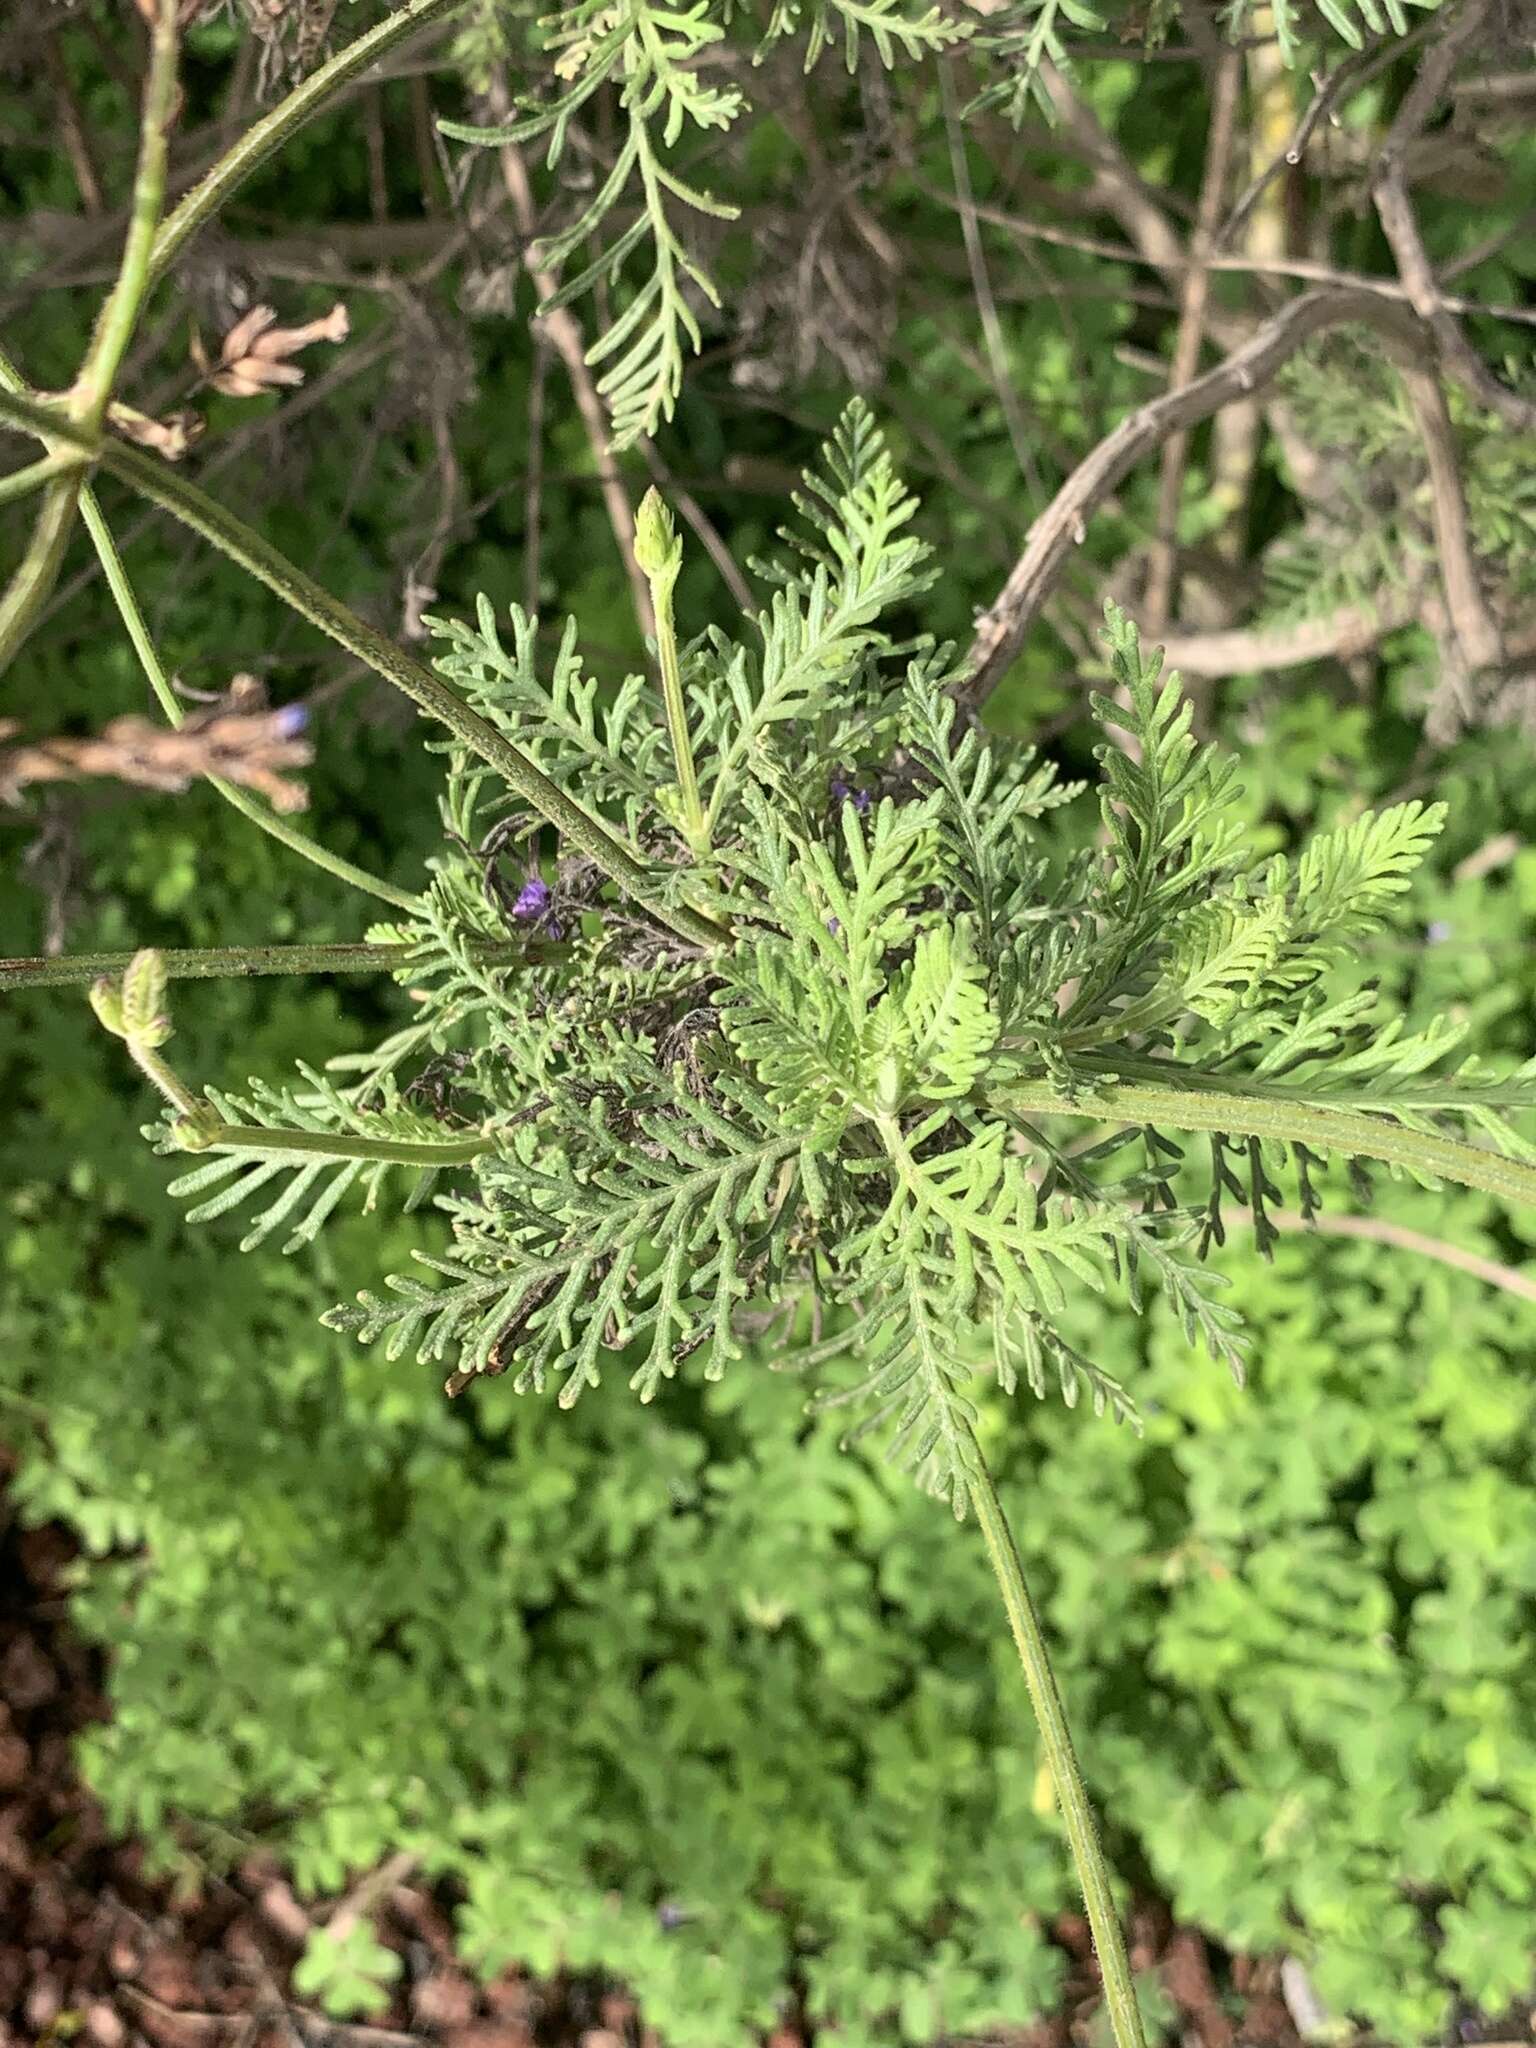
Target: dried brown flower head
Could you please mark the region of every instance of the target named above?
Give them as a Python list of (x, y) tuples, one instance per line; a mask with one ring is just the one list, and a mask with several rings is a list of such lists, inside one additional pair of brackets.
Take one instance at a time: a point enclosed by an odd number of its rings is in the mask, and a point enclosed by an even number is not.
[[(269, 710), (263, 685), (252, 676), (236, 676), (224, 696), (173, 729), (131, 714), (114, 720), (98, 735), (0, 745), (0, 799), (14, 801), (27, 784), (102, 776), (159, 791), (180, 792), (200, 776), (213, 775), (256, 791), (282, 813), (304, 809), (308, 800), (306, 788), (281, 772), (307, 766), (314, 754), (302, 735), (307, 713), (300, 703)], [(0, 721), (0, 741), (10, 740), (18, 729), (14, 721)]]
[(304, 371), (290, 358), (316, 342), (340, 343), (348, 337), (349, 323), (345, 307), (339, 301), (322, 317), (295, 327), (278, 326), (276, 310), (265, 304), (252, 307), (223, 337), (216, 362), (210, 361), (199, 337), (194, 334), (191, 351), (195, 364), (210, 388), (233, 397), (253, 397), (280, 386), (295, 386), (303, 383)]
[(200, 414), (188, 408), (178, 409), (159, 418), (152, 417), (114, 400), (109, 406), (108, 416), (111, 426), (126, 439), (137, 445), (151, 449), (168, 461), (179, 461), (205, 430), (206, 423)]

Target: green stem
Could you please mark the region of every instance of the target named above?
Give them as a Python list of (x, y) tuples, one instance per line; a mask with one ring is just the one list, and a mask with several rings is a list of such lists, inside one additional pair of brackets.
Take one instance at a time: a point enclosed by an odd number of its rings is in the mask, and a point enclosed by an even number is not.
[(632, 849), (579, 804), (427, 668), (339, 602), (256, 532), (195, 486), (133, 447), (86, 433), (74, 423), (62, 423), (32, 399), (0, 391), (0, 416), (43, 436), (54, 435), (93, 454), (102, 466), (237, 562), (299, 614), (395, 686), (453, 732), (574, 845), (587, 854), (617, 887), (691, 944), (713, 949), (729, 936), (722, 927), (689, 906), (665, 902), (653, 876)]
[[(333, 943), (321, 944), (264, 945), (162, 950), (159, 955), (169, 979), (218, 979), (317, 973), (388, 972), (411, 963), (417, 948), (406, 944)], [(56, 958), (0, 958), (0, 994), (24, 988), (72, 986), (89, 983), (103, 975), (120, 975), (136, 955), (131, 950), (66, 955)], [(513, 964), (528, 957), (529, 947), (521, 941), (487, 942), (471, 949), (479, 964)]]
[(211, 1124), (198, 1130), (196, 1144), (187, 1148), (202, 1151), (218, 1149), (326, 1157), (435, 1168), (469, 1163), (494, 1148), (494, 1140), (483, 1136), (469, 1136), (445, 1142), (372, 1139), (343, 1133), (270, 1130), (258, 1127)]
[[(1304, 1081), (1247, 1077), (1196, 1068), (1167, 1057), (1131, 1052), (1117, 1046), (1111, 1053), (1082, 1053), (1073, 1064), (1113, 1079), (1131, 1079), (1224, 1097), (1234, 1094), (1279, 1103), (1296, 1102), (1343, 1109), (1371, 1109), (1380, 1105), (1380, 1091), (1366, 1083), (1356, 1088), (1308, 1087)], [(1421, 1112), (1475, 1104), (1489, 1107), (1522, 1108), (1532, 1105), (1532, 1083), (1513, 1080), (1488, 1083), (1461, 1083), (1454, 1076), (1406, 1082), (1393, 1088), (1391, 1101)]]
[(74, 526), (84, 468), (78, 465), (72, 471), (60, 475), (46, 490), (26, 549), (0, 601), (0, 672), (4, 672), (33, 629), (55, 585)]
[(1111, 1893), (1109, 1873), (1049, 1658), (1045, 1635), (1027, 1585), (1011, 1529), (980, 1447), (972, 1434), (969, 1494), (1001, 1592), (1082, 1891), (1102, 1977), (1107, 2014), (1116, 2048), (1146, 2048), (1126, 1947)]
[[(112, 385), (135, 328), (150, 282), (150, 258), (164, 193), (168, 130), (176, 92), (177, 0), (160, 0), (152, 30), (149, 63), (140, 124), (140, 140), (129, 222), (117, 278), (98, 319), (82, 367), (67, 401), (68, 418), (94, 436), (99, 430), (111, 396)], [(85, 474), (83, 464), (69, 465), (48, 485), (25, 553), (0, 603), (0, 671), (7, 667), (33, 628), (56, 582), (73, 528)]]
[(665, 715), (672, 746), (682, 804), (685, 836), (696, 857), (707, 850), (710, 835), (701, 799), (687, 721), (673, 611), (672, 583), (658, 578), (651, 585), (657, 635), (657, 650)]
[[(93, 490), (87, 487), (81, 491), (81, 512), (124, 626), (152, 690), (171, 726), (181, 727), (185, 715), (161, 664), (118, 550)], [(347, 885), (408, 912), (416, 908), (418, 899), (407, 891), (374, 876), (330, 851), (263, 805), (246, 790), (219, 777), (208, 776), (209, 783), (234, 809), (278, 842)]]
[(150, 284), (160, 281), (185, 244), (222, 206), (235, 191), (259, 170), (300, 128), (317, 116), (344, 87), (412, 32), (455, 12), (466, 0), (411, 0), (409, 4), (381, 22), (307, 77), (289, 96), (249, 129), (172, 211), (156, 234), (149, 266)]
[(67, 472), (82, 467), (77, 451), (67, 450), (46, 456), (0, 479), (0, 504), (8, 503), (25, 496)]
[(160, 0), (151, 33), (150, 57), (140, 127), (140, 141), (128, 227), (116, 281), (102, 309), (83, 364), (69, 399), (70, 417), (91, 428), (99, 428), (111, 398), (112, 386), (136, 327), (142, 305), (152, 285), (151, 262), (165, 191), (167, 137), (176, 97), (178, 0)]
[(154, 1050), (129, 1036), (125, 1041), (130, 1057), (161, 1095), (184, 1116), (195, 1118), (203, 1106), (196, 1095), (183, 1083), (170, 1067)]
[(1192, 1086), (1153, 1086), (1113, 1082), (1073, 1099), (1044, 1084), (1019, 1081), (996, 1090), (997, 1107), (1023, 1115), (1068, 1115), (1106, 1122), (1214, 1132), (1305, 1144), (1318, 1152), (1377, 1160), (1434, 1178), (1445, 1179), (1520, 1204), (1536, 1206), (1536, 1168), (1442, 1135), (1412, 1130), (1384, 1118), (1310, 1102)]
[(695, 858), (701, 858), (708, 850), (709, 828), (701, 800), (687, 718), (675, 624), (674, 595), (684, 553), (673, 515), (655, 485), (646, 494), (635, 516), (634, 557), (650, 592), (665, 717), (676, 770), (684, 834)]

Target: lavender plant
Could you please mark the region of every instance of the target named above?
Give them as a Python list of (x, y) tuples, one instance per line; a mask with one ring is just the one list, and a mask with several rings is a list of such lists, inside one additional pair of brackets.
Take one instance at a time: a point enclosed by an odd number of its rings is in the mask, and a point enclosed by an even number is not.
[(1536, 1195), (1536, 1168), (1508, 1113), (1536, 1104), (1536, 1063), (1504, 1078), (1455, 1066), (1452, 1027), (1412, 1035), (1364, 994), (1332, 995), (1329, 966), (1386, 917), (1441, 822), (1440, 808), (1408, 801), (1317, 838), (1298, 857), (1255, 860), (1233, 820), (1234, 767), (1191, 735), (1188, 707), (1121, 611), (1106, 615), (1113, 695), (1099, 698), (1101, 851), (1062, 855), (1052, 814), (1079, 793), (1033, 752), (960, 726), (948, 650), (894, 630), (936, 576), (877, 426), (855, 403), (798, 500), (766, 606), (736, 640), (714, 629), (677, 645), (671, 611), (682, 544), (659, 497), (642, 507), (638, 548), (657, 603), (659, 685), (635, 675), (606, 703), (582, 671), (574, 622), (543, 673), (532, 619), (435, 620), (434, 681), (465, 730), (447, 742), (442, 844), (419, 900), (367, 940), (413, 1000), (410, 1022), (331, 1072), (200, 1089), (167, 1062), (166, 960), (150, 953), (98, 981), (92, 1000), (168, 1102), (151, 1142), (196, 1161), (171, 1184), (196, 1222), (246, 1210), (245, 1245), (307, 1246), (349, 1194), (441, 1209), (452, 1241), (426, 1235), (417, 1267), (329, 1313), (330, 1324), (441, 1370), (453, 1395), (494, 1374), (568, 1406), (617, 1373), (646, 1401), (677, 1375), (776, 1365), (807, 1377), (813, 1405), (848, 1409), (850, 1443), (872, 1432), (960, 1517), (973, 1510), (996, 1568), (1090, 1908), (1116, 2041), (1141, 2039), (1124, 1947), (1037, 1617), (977, 1437), (978, 1402), (1025, 1387), (1135, 1423), (1135, 1398), (1072, 1343), (1068, 1300), (1076, 1290), (1117, 1291), (1134, 1314), (1148, 1279), (1165, 1289), (1190, 1337), (1240, 1377), (1245, 1334), (1202, 1258), (1238, 1196), (1261, 1241), (1284, 1179), (1313, 1213), (1325, 1158), (1462, 1183), (1522, 1201)]
[[(331, 1312), (331, 1324), (443, 1371), (450, 1394), (500, 1373), (567, 1406), (618, 1372), (644, 1401), (684, 1371), (711, 1378), (773, 1358), (869, 1432), (961, 1517), (974, 1512), (996, 1571), (1087, 1903), (1119, 2048), (1143, 2039), (1124, 1944), (1038, 1618), (977, 1436), (978, 1403), (1025, 1387), (1135, 1423), (1134, 1396), (1073, 1343), (1070, 1296), (1115, 1290), (1134, 1314), (1150, 1279), (1175, 1303), (1190, 1338), (1240, 1375), (1245, 1335), (1203, 1260), (1238, 1196), (1262, 1247), (1282, 1179), (1314, 1213), (1325, 1160), (1451, 1182), (1522, 1201), (1536, 1197), (1536, 1160), (1509, 1117), (1536, 1104), (1536, 1061), (1505, 1077), (1455, 1065), (1453, 1028), (1417, 1034), (1329, 981), (1335, 960), (1386, 918), (1441, 821), (1439, 807), (1406, 802), (1317, 838), (1296, 858), (1255, 859), (1236, 821), (1234, 767), (1192, 735), (1189, 709), (1121, 611), (1108, 609), (1098, 852), (1065, 847), (1052, 814), (1079, 793), (1031, 750), (985, 739), (956, 703), (965, 665), (910, 625), (938, 573), (871, 413), (851, 405), (763, 575), (771, 595), (740, 632), (679, 636), (673, 608), (683, 543), (656, 493), (642, 506), (634, 551), (656, 613), (655, 670), (606, 695), (583, 673), (574, 622), (545, 670), (532, 617), (440, 619), (430, 666), (364, 622), (251, 528), (150, 454), (108, 434), (114, 377), (147, 293), (184, 238), (358, 60), (344, 52), (160, 222), (178, 7), (158, 0), (136, 207), (119, 277), (74, 390), (45, 400), (0, 360), (0, 415), (44, 446), (25, 481), (45, 494), (30, 548), (0, 608), (0, 659), (18, 647), (47, 596), (79, 510), (151, 684), (173, 717), (175, 701), (86, 477), (95, 464), (214, 545), (408, 697), (447, 733), (442, 843), (419, 894), (378, 884), (230, 790), (265, 828), (394, 911), (347, 960), (378, 965), (411, 993), (409, 1021), (339, 1067), (232, 1091), (182, 1075), (166, 1053), (172, 975), (335, 966), (330, 947), (10, 965), (8, 981), (95, 979), (93, 1005), (167, 1103), (151, 1142), (196, 1162), (171, 1183), (195, 1222), (247, 1210), (245, 1244), (309, 1245), (350, 1195), (443, 1212), (411, 1271)], [(645, 122), (722, 119), (724, 97), (683, 69), (638, 9), (607, 28), (594, 11), (567, 17), (593, 81), (622, 77), (632, 136), (579, 235), (599, 225), (627, 173), (692, 203), (658, 167)], [(620, 321), (637, 339), (609, 387), (622, 431), (642, 431), (675, 387), (676, 337), (641, 323), (680, 318), (660, 228), (657, 273)], [(849, 31), (899, 34), (895, 10), (838, 4)], [(405, 26), (449, 12), (442, 0), (414, 0)], [(704, 16), (668, 16), (683, 38)]]

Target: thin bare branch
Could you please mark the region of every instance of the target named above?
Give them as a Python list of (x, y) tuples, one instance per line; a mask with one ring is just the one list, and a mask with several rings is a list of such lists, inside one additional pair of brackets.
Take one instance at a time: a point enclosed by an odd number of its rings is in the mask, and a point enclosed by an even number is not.
[(58, 108), (60, 132), (84, 213), (89, 217), (98, 217), (105, 210), (100, 180), (84, 129), (79, 102), (59, 44), (59, 31), (55, 28), (44, 39), (44, 61), (53, 86)]
[(1466, 338), (1442, 296), (1424, 245), (1409, 193), (1405, 168), (1407, 155), (1447, 91), (1456, 66), (1465, 54), (1477, 51), (1490, 28), (1491, 0), (1469, 0), (1461, 9), (1446, 9), (1447, 27), (1406, 94), (1381, 151), (1373, 186), (1374, 204), (1410, 302), (1433, 334), (1442, 363), (1480, 402), (1520, 431), (1536, 431), (1536, 401), (1524, 398), (1496, 378)]
[(1420, 25), (1407, 36), (1383, 35), (1347, 58), (1319, 86), (1280, 153), (1254, 175), (1215, 238), (1218, 251), (1233, 242), (1267, 188), (1286, 168), (1300, 166), (1315, 129), (1338, 105), (1411, 50), (1438, 33), (1438, 20)]
[(1088, 521), (1136, 464), (1178, 431), (1189, 428), (1234, 400), (1248, 397), (1269, 383), (1306, 341), (1326, 328), (1353, 323), (1367, 323), (1387, 340), (1398, 356), (1421, 365), (1427, 342), (1413, 314), (1366, 290), (1315, 291), (1293, 301), (1213, 370), (1180, 389), (1172, 391), (1132, 412), (1085, 458), (1032, 527), (1025, 547), (993, 605), (978, 620), (969, 655), (969, 676), (957, 694), (973, 709), (983, 703), (1013, 658), (1061, 574), (1074, 546), (1086, 539)]
[[(606, 512), (624, 567), (641, 632), (648, 640), (655, 635), (655, 620), (649, 588), (636, 563), (634, 551), (634, 515), (629, 496), (609, 446), (608, 425), (589, 365), (580, 321), (567, 307), (556, 307), (540, 315), (539, 326), (562, 361), (593, 452)], [(502, 144), (497, 151), (501, 174), (524, 247), (523, 264), (542, 301), (555, 296), (558, 280), (534, 261), (531, 247), (538, 225), (531, 184), (522, 153), (514, 144)], [(487, 98), (496, 122), (508, 120), (512, 102), (503, 80), (496, 79)]]
[[(1412, 296), (1401, 280), (1354, 272), (1318, 260), (1253, 252), (1211, 254), (1205, 265), (1212, 272), (1295, 279), (1300, 282), (1371, 291), (1395, 303), (1412, 304)], [(1171, 275), (1174, 266), (1154, 260), (1135, 247), (1010, 212), (981, 201), (972, 202), (976, 220), (1000, 228), (1024, 240), (1032, 240), (1110, 261)], [(1536, 325), (1536, 312), (1528, 307), (1478, 300), (1437, 291), (1437, 303), (1451, 313), (1473, 314), (1517, 325)], [(1241, 339), (1244, 316), (1224, 311), (1218, 318), (1208, 314), (1207, 325), (1214, 334)], [(1518, 232), (1527, 231), (1532, 221), (1524, 219), (1514, 227), (1500, 232), (1485, 249), (1473, 252), (1473, 260), (1482, 260)], [(917, 177), (915, 187), (934, 202), (955, 206), (953, 196)], [(1473, 265), (1464, 259), (1447, 267), (1447, 274)], [(1187, 265), (1181, 256), (1176, 270), (1181, 278)]]
[(1040, 75), (1061, 122), (1063, 133), (1095, 169), (1094, 196), (1116, 219), (1144, 258), (1161, 270), (1181, 274), (1185, 260), (1185, 248), (1159, 200), (1054, 64), (1043, 63)]
[(1438, 376), (1430, 369), (1405, 364), (1401, 370), (1427, 457), (1438, 566), (1453, 638), (1463, 664), (1470, 674), (1498, 665), (1502, 658), (1501, 636), (1484, 598), (1473, 555), (1468, 515), (1448, 407)]
[(1284, 670), (1328, 659), (1345, 660), (1366, 650), (1389, 633), (1410, 622), (1416, 614), (1416, 593), (1410, 589), (1383, 594), (1373, 607), (1347, 606), (1324, 616), (1276, 626), (1197, 633), (1165, 632), (1159, 636), (1168, 666), (1189, 677), (1217, 679), (1244, 674)]
[[(1351, 1238), (1387, 1245), (1408, 1251), (1474, 1277), (1523, 1300), (1536, 1302), (1536, 1281), (1512, 1267), (1388, 1219), (1369, 1215), (1319, 1214), (1310, 1220), (1294, 1212), (1265, 1210), (1266, 1221), (1282, 1232)], [(1251, 1212), (1245, 1209), (1226, 1212), (1234, 1222), (1251, 1221)]]
[[(1215, 58), (1206, 154), (1196, 220), (1182, 286), (1180, 313), (1169, 380), (1171, 391), (1188, 386), (1197, 371), (1209, 297), (1209, 261), (1230, 171), (1242, 73), (1240, 56), (1224, 49)], [(1178, 513), (1189, 446), (1188, 429), (1177, 429), (1163, 445), (1156, 524), (1145, 602), (1149, 631), (1155, 636), (1167, 623), (1174, 593)]]
[(1044, 493), (1043, 481), (1030, 445), (1028, 429), (1014, 386), (977, 220), (966, 148), (949, 63), (941, 63), (939, 70), (942, 101), (957, 208), (971, 281), (992, 381), (1032, 507), (1038, 509)]

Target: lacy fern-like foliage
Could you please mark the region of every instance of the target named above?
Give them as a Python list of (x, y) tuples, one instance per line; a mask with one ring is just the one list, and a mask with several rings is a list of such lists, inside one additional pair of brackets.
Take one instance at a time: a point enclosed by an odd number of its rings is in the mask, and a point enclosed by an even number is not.
[[(632, 255), (646, 265), (620, 313), (588, 352), (612, 416), (615, 447), (626, 447), (671, 417), (681, 385), (685, 348), (702, 344), (696, 301), (720, 304), (710, 272), (690, 250), (678, 222), (690, 213), (731, 221), (738, 210), (679, 172), (673, 157), (686, 138), (731, 127), (747, 103), (738, 87), (709, 82), (708, 54), (726, 35), (724, 11), (703, 0), (664, 9), (646, 0), (576, 0), (540, 25), (557, 88), (541, 105), (495, 128), (444, 122), (446, 135), (485, 147), (547, 139), (546, 162), (553, 168), (564, 160), (573, 120), (605, 83), (617, 87), (624, 129), (614, 160), (590, 199), (564, 227), (535, 245), (539, 264), (558, 273), (578, 250), (598, 248), (578, 272), (565, 278), (549, 306), (562, 306), (624, 276)], [(918, 12), (902, 0), (776, 0), (758, 51), (803, 31), (807, 70), (836, 42), (852, 71), (865, 35), (886, 65), (961, 41), (966, 29), (935, 5)]]
[[(680, 651), (682, 697), (708, 845), (681, 835), (669, 793), (670, 734), (656, 689), (633, 677), (605, 704), (581, 673), (572, 627), (543, 673), (531, 621), (438, 622), (439, 666), (491, 719), (651, 864), (655, 897), (714, 919), (721, 942), (694, 945), (614, 890), (590, 858), (559, 843), (484, 767), (451, 761), (442, 850), (419, 914), (380, 933), (408, 945), (413, 1021), (333, 1079), (225, 1098), (169, 1134), (212, 1153), (177, 1185), (207, 1218), (255, 1196), (268, 1203), (246, 1241), (286, 1228), (289, 1249), (310, 1239), (353, 1184), (437, 1201), (453, 1239), (329, 1320), (445, 1369), (452, 1391), (497, 1372), (570, 1403), (616, 1365), (644, 1400), (685, 1368), (716, 1376), (775, 1331), (787, 1364), (835, 1371), (826, 1399), (858, 1407), (855, 1431), (887, 1424), (898, 1455), (959, 1508), (967, 1498), (978, 1377), (1131, 1415), (1132, 1399), (1073, 1342), (1073, 1296), (1119, 1288), (1134, 1309), (1150, 1274), (1197, 1341), (1240, 1373), (1245, 1337), (1200, 1255), (1223, 1233), (1228, 1195), (1246, 1203), (1261, 1237), (1284, 1174), (1311, 1209), (1323, 1149), (1392, 1160), (1394, 1135), (1440, 1132), (1454, 1114), (1507, 1157), (1527, 1154), (1505, 1114), (1533, 1099), (1532, 1077), (1443, 1076), (1453, 1031), (1411, 1035), (1329, 979), (1336, 958), (1388, 918), (1440, 822), (1440, 810), (1409, 801), (1316, 838), (1295, 857), (1253, 858), (1236, 818), (1233, 765), (1194, 737), (1188, 704), (1111, 607), (1098, 844), (1058, 835), (1058, 812), (1078, 793), (1037, 755), (962, 727), (946, 650), (895, 632), (932, 576), (882, 437), (854, 405), (809, 486), (764, 607), (738, 642), (712, 630)], [(1306, 1110), (1308, 1135), (1287, 1137), (1274, 1116)]]
[[(1367, 37), (1404, 38), (1412, 31), (1414, 15), (1433, 10), (1441, 0), (1378, 0), (1272, 0), (1272, 19), (1284, 61), (1293, 67), (1302, 61), (1309, 46), (1317, 41), (1319, 25), (1323, 24), (1352, 49), (1363, 49)], [(1232, 0), (1224, 15), (1230, 33), (1237, 35), (1251, 32), (1257, 9), (1253, 0)]]
[[(867, 43), (886, 68), (967, 47), (979, 80), (966, 112), (1002, 107), (1016, 126), (1032, 113), (1054, 121), (1056, 108), (1043, 76), (1047, 66), (1070, 70), (1072, 38), (1104, 38), (1114, 30), (1109, 16), (1085, 0), (1021, 0), (969, 14), (919, 0), (773, 0), (760, 24), (713, 0), (663, 7), (650, 0), (576, 0), (541, 19), (536, 33), (552, 74), (512, 119), (493, 125), (447, 121), (441, 131), (455, 140), (487, 148), (543, 141), (549, 169), (569, 164), (572, 140), (603, 87), (614, 89), (620, 132), (593, 190), (532, 252), (540, 267), (559, 274), (581, 252), (581, 267), (563, 278), (548, 308), (628, 285), (616, 315), (588, 351), (611, 415), (615, 448), (628, 447), (671, 418), (680, 392), (686, 354), (702, 347), (701, 315), (721, 302), (711, 269), (690, 240), (701, 216), (729, 223), (740, 210), (678, 166), (684, 151), (732, 127), (750, 106), (740, 85), (713, 81), (723, 55), (757, 65), (780, 43), (799, 42), (807, 73), (834, 50), (852, 74)], [(1403, 0), (1274, 0), (1273, 27), (1286, 65), (1299, 70), (1330, 40), (1361, 48), (1365, 37), (1407, 36), (1411, 18)], [(1132, 35), (1155, 47), (1179, 21), (1175, 0), (1154, 0)], [(1231, 0), (1220, 20), (1234, 41), (1259, 29), (1252, 0)], [(460, 54), (472, 78), (488, 69), (473, 36)], [(1415, 10), (1434, 6), (1437, 0), (1410, 0)]]

